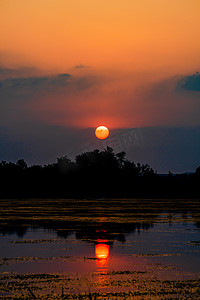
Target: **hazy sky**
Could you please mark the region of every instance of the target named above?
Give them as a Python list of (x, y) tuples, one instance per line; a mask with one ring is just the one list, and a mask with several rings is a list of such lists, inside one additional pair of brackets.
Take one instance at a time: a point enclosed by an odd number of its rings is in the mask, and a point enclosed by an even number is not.
[[(23, 157), (30, 163), (45, 163), (54, 160), (60, 155), (70, 154), (74, 155), (79, 151), (96, 147), (103, 147), (94, 138), (94, 129), (99, 125), (107, 125), (111, 130), (110, 138), (105, 142), (116, 150), (124, 148), (130, 159), (151, 163), (154, 168), (161, 172), (194, 170), (200, 163), (200, 77), (199, 73), (200, 69), (200, 0), (191, 0), (87, 0), (0, 0), (0, 159), (13, 160)], [(134, 135), (136, 129), (135, 141), (130, 142), (128, 146), (120, 142), (122, 133), (129, 137), (128, 130)], [(138, 149), (138, 131), (141, 135)]]

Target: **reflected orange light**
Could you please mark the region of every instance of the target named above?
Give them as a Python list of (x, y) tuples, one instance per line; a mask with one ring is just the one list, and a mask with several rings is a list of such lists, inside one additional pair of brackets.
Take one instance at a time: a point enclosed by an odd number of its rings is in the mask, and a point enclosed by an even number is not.
[(105, 244), (99, 244), (95, 245), (95, 257), (99, 259), (108, 259), (109, 255), (109, 245)]

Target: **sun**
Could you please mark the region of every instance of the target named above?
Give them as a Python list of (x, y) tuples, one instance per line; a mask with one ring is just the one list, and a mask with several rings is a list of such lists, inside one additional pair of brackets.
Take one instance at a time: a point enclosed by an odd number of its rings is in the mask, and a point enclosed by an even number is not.
[(97, 138), (102, 139), (106, 139), (109, 135), (109, 131), (107, 127), (105, 126), (98, 126), (95, 131), (95, 134)]

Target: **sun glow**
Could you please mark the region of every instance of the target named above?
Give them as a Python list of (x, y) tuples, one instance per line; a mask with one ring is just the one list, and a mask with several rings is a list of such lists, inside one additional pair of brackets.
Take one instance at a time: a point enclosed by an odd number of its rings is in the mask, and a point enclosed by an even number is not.
[(109, 135), (109, 131), (107, 127), (105, 126), (100, 126), (96, 128), (95, 133), (96, 137), (100, 139), (106, 139)]

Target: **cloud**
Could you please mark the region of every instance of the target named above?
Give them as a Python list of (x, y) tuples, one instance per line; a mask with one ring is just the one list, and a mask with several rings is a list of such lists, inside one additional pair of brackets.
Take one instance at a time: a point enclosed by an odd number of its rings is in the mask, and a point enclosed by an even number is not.
[(200, 75), (198, 71), (196, 74), (195, 72), (195, 74), (183, 77), (183, 78), (179, 83), (180, 86), (184, 89), (190, 91), (200, 91)]
[(39, 76), (26, 76), (20, 77), (16, 75), (22, 73), (26, 69), (21, 70), (1, 69), (0, 70), (0, 74), (6, 75), (7, 78), (1, 79), (0, 84), (1, 87), (4, 92), (14, 92), (19, 91), (23, 93), (24, 91), (29, 92), (34, 92), (38, 90), (40, 91), (47, 92), (50, 90), (57, 90), (57, 88), (65, 89), (66, 87), (75, 89), (80, 90), (87, 89), (92, 86), (97, 82), (97, 76), (86, 75), (80, 76), (73, 76), (67, 73), (63, 73), (55, 75)]
[(13, 125), (20, 122), (26, 124), (31, 120), (38, 120), (50, 125), (66, 126), (83, 128), (90, 127), (94, 127), (102, 123), (110, 127), (114, 128), (154, 126), (195, 126), (199, 125), (199, 101), (197, 101), (197, 93), (192, 93), (188, 98), (188, 90), (181, 88), (177, 88), (178, 84), (184, 79), (180, 76), (173, 76), (169, 78), (162, 78), (147, 74), (123, 74), (115, 72), (114, 74), (106, 72), (101, 74), (97, 73), (91, 73), (87, 72), (76, 74), (63, 73), (54, 75), (17, 76), (17, 72), (13, 79), (13, 75), (0, 81), (0, 125), (15, 126)]
[(0, 79), (1, 81), (7, 78), (17, 78), (32, 77), (36, 76), (36, 77), (40, 76), (41, 72), (41, 71), (35, 68), (27, 67), (13, 68), (9, 68), (5, 67), (0, 64)]
[(47, 90), (51, 88), (62, 86), (66, 86), (68, 84), (68, 80), (71, 76), (68, 74), (60, 74), (56, 76), (45, 76), (39, 77), (41, 76), (29, 77), (8, 78), (7, 78), (1, 81), (1, 88), (6, 91), (7, 90), (11, 91), (14, 90), (14, 91), (19, 90), (23, 91), (25, 89), (30, 91), (40, 89)]
[[(17, 71), (12, 70), (9, 77), (0, 81), (0, 125), (15, 126), (13, 125), (19, 122), (22, 123), (26, 123), (38, 116), (32, 111), (31, 106), (41, 102), (43, 98), (48, 95), (57, 94), (64, 89), (67, 89), (69, 80), (70, 80), (71, 76), (67, 74), (61, 74), (53, 76), (37, 76), (25, 77), (17, 77)], [(9, 71), (4, 70), (4, 73), (9, 73)], [(14, 78), (11, 74), (15, 74)], [(21, 70), (19, 73), (21, 74)]]
[(0, 125), (6, 124), (10, 126), (15, 123), (22, 122), (26, 123), (34, 119), (42, 120), (53, 125), (68, 124), (74, 119), (79, 118), (80, 112), (85, 110), (82, 104), (88, 102), (90, 95), (94, 94), (94, 88), (97, 92), (101, 80), (99, 76), (95, 75), (85, 74), (81, 76), (73, 75), (67, 73), (63, 73), (55, 75), (39, 75), (29, 76), (25, 75), (25, 70), (19, 70), (19, 75), (22, 75), (23, 71), (25, 76), (17, 76), (18, 70), (10, 70), (1, 68), (0, 73), (6, 74), (6, 78), (0, 80)]
[(81, 69), (86, 68), (86, 66), (82, 64), (78, 64), (80, 65), (76, 65), (75, 68), (77, 69)]

